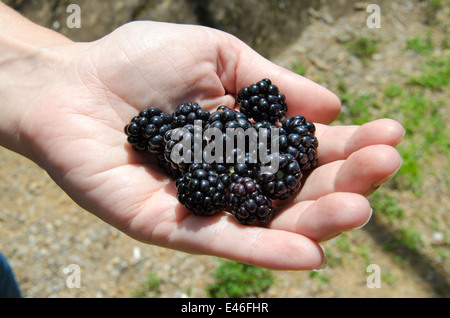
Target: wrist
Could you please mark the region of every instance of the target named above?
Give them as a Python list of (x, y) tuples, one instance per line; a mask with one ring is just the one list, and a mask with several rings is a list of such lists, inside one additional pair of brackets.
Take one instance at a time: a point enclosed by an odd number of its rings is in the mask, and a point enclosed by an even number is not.
[(21, 128), (24, 124), (22, 121), (25, 115), (42, 94), (44, 94), (53, 83), (58, 75), (57, 69), (59, 62), (47, 52), (48, 49), (43, 49), (32, 46), (24, 45), (9, 44), (6, 51), (2, 45), (5, 42), (0, 41), (0, 51), (4, 52), (0, 60), (0, 106), (2, 110), (2, 118), (0, 118), (0, 145), (19, 153), (28, 157), (26, 149), (24, 149), (21, 138)]
[(56, 54), (54, 49), (63, 44), (72, 42), (61, 35), (32, 23), (4, 5), (0, 3), (0, 107), (2, 115), (0, 119), (0, 145), (10, 149), (25, 156), (30, 157), (29, 151), (21, 139), (21, 127), (27, 124), (22, 122), (24, 115), (34, 103), (38, 100), (40, 95), (44, 94), (61, 73), (61, 68), (64, 64), (62, 54)]

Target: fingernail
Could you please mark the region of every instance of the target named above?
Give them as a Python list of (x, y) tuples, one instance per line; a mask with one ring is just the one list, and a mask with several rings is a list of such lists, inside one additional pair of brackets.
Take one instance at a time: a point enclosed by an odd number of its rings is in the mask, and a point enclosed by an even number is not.
[(400, 165), (396, 170), (396, 171), (384, 178), (383, 179), (376, 182), (373, 185), (374, 188), (379, 187), (388, 181), (397, 174), (397, 173), (401, 168), (403, 163), (403, 159), (401, 159), (401, 161)]
[(327, 258), (324, 254), (324, 256), (323, 261), (320, 267), (316, 269), (314, 269), (311, 271), (319, 272), (323, 271), (327, 266), (328, 263)]
[(407, 129), (403, 128), (403, 133), (401, 138), (400, 138), (395, 146), (397, 146), (399, 143), (400, 145), (400, 143), (404, 138), (406, 134), (406, 130)]
[(382, 185), (388, 181), (396, 174), (398, 170), (395, 171), (395, 172), (389, 175), (381, 180), (380, 180), (373, 184), (373, 187), (376, 188), (380, 187)]
[(321, 239), (321, 242), (327, 241), (337, 237), (342, 234), (342, 232), (338, 232), (338, 233), (331, 234), (330, 236), (325, 237)]
[(371, 208), (371, 211), (369, 217), (366, 221), (365, 223), (360, 226), (355, 228), (355, 229), (359, 229), (363, 228), (366, 224), (368, 224), (373, 214), (373, 208)]

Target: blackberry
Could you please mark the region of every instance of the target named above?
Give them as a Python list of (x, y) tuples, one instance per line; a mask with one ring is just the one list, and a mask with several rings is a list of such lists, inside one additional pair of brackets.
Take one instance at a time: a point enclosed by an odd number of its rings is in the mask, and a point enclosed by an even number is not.
[(202, 127), (204, 127), (210, 116), (210, 112), (206, 110), (201, 108), (196, 102), (188, 102), (182, 104), (177, 107), (176, 111), (174, 111), (172, 115), (173, 121), (171, 125), (172, 129), (180, 127), (184, 127), (187, 124), (193, 124), (197, 120), (202, 120)]
[(166, 162), (169, 162), (173, 170), (177, 171), (182, 174), (186, 172), (192, 163), (202, 161), (199, 154), (203, 155), (203, 150), (205, 146), (206, 142), (203, 138), (202, 131), (198, 131), (194, 125), (190, 124), (186, 124), (185, 126), (173, 129), (167, 132), (164, 137), (165, 143), (165, 147), (163, 155)]
[[(240, 111), (223, 105), (218, 107), (216, 111), (211, 113), (203, 109), (195, 102), (182, 103), (170, 116), (154, 107), (144, 109), (127, 124), (124, 129), (128, 141), (134, 149), (152, 154), (167, 174), (176, 180), (177, 196), (179, 202), (196, 215), (211, 215), (223, 210), (232, 213), (239, 223), (247, 225), (266, 225), (274, 215), (272, 200), (283, 200), (288, 198), (300, 189), (303, 173), (317, 166), (317, 155), (318, 141), (315, 135), (315, 125), (301, 116), (286, 117), (287, 107), (285, 97), (269, 79), (264, 79), (256, 83), (246, 86), (239, 90), (235, 101), (240, 105)], [(211, 128), (219, 129), (205, 136), (205, 130)], [(267, 168), (275, 168), (274, 163), (279, 163), (276, 171), (267, 171)], [(242, 129), (230, 134), (228, 129)], [(221, 146), (225, 153), (216, 153)], [(201, 120), (201, 127), (194, 124)], [(209, 164), (210, 159), (216, 160)], [(268, 153), (261, 153), (265, 149)], [(214, 158), (207, 158), (211, 154)]]
[(161, 154), (156, 154), (157, 162), (160, 167), (165, 171), (168, 176), (175, 180), (180, 177), (181, 177), (182, 173), (181, 172), (176, 165), (174, 165), (172, 161), (167, 159), (165, 156), (165, 153), (159, 153)]
[(154, 154), (162, 153), (164, 146), (164, 134), (171, 129), (172, 117), (155, 107), (151, 107), (140, 111), (138, 115), (133, 118), (130, 123), (126, 125), (124, 129), (126, 134), (128, 137), (127, 141), (137, 150), (144, 151)]
[(205, 128), (217, 128), (224, 132), (225, 132), (227, 128), (243, 128), (244, 130), (252, 126), (248, 119), (246, 115), (236, 110), (233, 110), (223, 104), (222, 106), (219, 106), (217, 110), (211, 114), (206, 125), (205, 124)]
[(253, 178), (256, 176), (259, 169), (259, 164), (257, 163), (253, 163), (249, 162), (249, 160), (244, 161), (246, 162), (237, 162), (231, 165), (230, 164), (229, 172), (231, 180), (231, 181), (235, 181), (237, 178), (242, 177), (249, 177)]
[[(282, 126), (276, 126), (266, 121), (261, 122), (253, 123), (252, 127), (257, 131), (259, 136), (258, 139), (258, 149), (261, 149), (264, 145), (271, 154), (272, 152), (272, 145), (275, 141), (278, 146), (278, 150), (274, 149), (273, 151), (279, 152), (283, 150), (287, 145), (287, 134), (285, 130)], [(266, 138), (264, 139), (263, 131), (265, 134)]]
[[(222, 104), (214, 113), (212, 113), (205, 127), (205, 130), (211, 128), (219, 129), (222, 133), (221, 140), (214, 142), (217, 144), (221, 143), (221, 147), (225, 154), (226, 155), (220, 154), (220, 162), (227, 163), (244, 162), (244, 157), (248, 151), (248, 148), (239, 148), (240, 144), (236, 141), (238, 141), (239, 130), (235, 131), (235, 134), (229, 134), (230, 130), (237, 129), (242, 129), (244, 132), (251, 127), (251, 123), (244, 114), (240, 113), (239, 111), (233, 110)], [(244, 147), (248, 147), (248, 143), (244, 143)], [(233, 151), (229, 151), (231, 147)], [(229, 139), (233, 137), (233, 140)]]
[(218, 173), (212, 164), (204, 163), (195, 163), (190, 166), (188, 171), (181, 177), (176, 180), (177, 196), (179, 202), (196, 215), (202, 216), (215, 214), (216, 212), (224, 210), (226, 206), (226, 187), (220, 178)]
[(292, 155), (298, 162), (302, 171), (307, 171), (313, 169), (317, 165), (318, 155), (317, 157), (318, 140), (315, 136), (315, 126), (312, 122), (306, 121), (303, 116), (298, 115), (296, 116), (287, 118), (283, 121), (282, 126), (286, 133), (287, 143), (281, 148), (279, 149)]
[(227, 210), (233, 214), (235, 218), (239, 223), (247, 225), (266, 224), (272, 219), (274, 212), (271, 200), (262, 194), (260, 186), (253, 178), (247, 177), (240, 177), (229, 185), (228, 194), (228, 205)]
[(283, 200), (288, 198), (298, 191), (301, 186), (301, 179), (303, 175), (299, 164), (292, 155), (285, 153), (280, 153), (271, 155), (278, 156), (278, 164), (279, 166), (277, 172), (271, 173), (263, 173), (261, 169), (257, 172), (256, 179), (261, 185), (262, 192), (271, 199), (278, 199)]
[(237, 95), (237, 102), (240, 106), (240, 112), (257, 122), (262, 121), (267, 121), (272, 124), (276, 124), (282, 121), (286, 117), (287, 107), (285, 96), (281, 93), (276, 85), (273, 85), (270, 79), (264, 79), (256, 83), (246, 86), (240, 89)]

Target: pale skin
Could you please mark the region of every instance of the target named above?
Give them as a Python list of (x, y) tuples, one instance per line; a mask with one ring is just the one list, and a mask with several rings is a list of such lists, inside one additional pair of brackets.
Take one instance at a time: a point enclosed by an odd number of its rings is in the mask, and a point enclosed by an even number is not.
[[(372, 212), (367, 196), (392, 177), (401, 165), (401, 158), (395, 147), (404, 136), (404, 128), (392, 119), (378, 119), (361, 126), (329, 126), (340, 112), (339, 98), (327, 89), (266, 60), (238, 39), (226, 33), (204, 27), (145, 21), (135, 22), (122, 26), (104, 38), (88, 43), (76, 43), (59, 34), (32, 23), (0, 3), (0, 130), (0, 144), (30, 159), (44, 169), (61, 188), (80, 206), (133, 238), (147, 243), (190, 253), (212, 255), (273, 269), (286, 270), (305, 270), (321, 268), (325, 261), (324, 253), (319, 243), (365, 224), (370, 218)], [(300, 114), (316, 124), (319, 143), (319, 165), (309, 176), (301, 192), (293, 200), (279, 204), (275, 219), (266, 227), (243, 226), (236, 223), (231, 215), (224, 212), (211, 217), (194, 216), (177, 202), (175, 184), (148, 156), (133, 151), (127, 143), (123, 130), (126, 123), (141, 109), (152, 105), (171, 113), (181, 102), (196, 101), (207, 110), (215, 110), (220, 104), (235, 108), (234, 96), (239, 88), (267, 77), (271, 79), (287, 97), (289, 116)]]

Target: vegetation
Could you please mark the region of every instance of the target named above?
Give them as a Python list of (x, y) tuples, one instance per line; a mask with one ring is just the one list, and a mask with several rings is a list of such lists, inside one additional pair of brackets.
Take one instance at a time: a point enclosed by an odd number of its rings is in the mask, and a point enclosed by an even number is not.
[(131, 292), (131, 297), (138, 298), (153, 298), (158, 296), (160, 292), (161, 279), (159, 279), (155, 273), (151, 272), (148, 275), (146, 280), (135, 290)]
[(272, 272), (266, 269), (250, 265), (232, 261), (222, 261), (213, 275), (214, 281), (213, 283), (207, 286), (207, 293), (208, 297), (215, 297), (219, 298), (228, 297), (236, 297), (240, 298), (245, 297), (257, 297), (272, 286), (274, 279)]
[(349, 51), (358, 57), (364, 60), (371, 58), (373, 54), (377, 52), (379, 43), (378, 39), (371, 38), (363, 36), (354, 41), (350, 41), (348, 44)]

